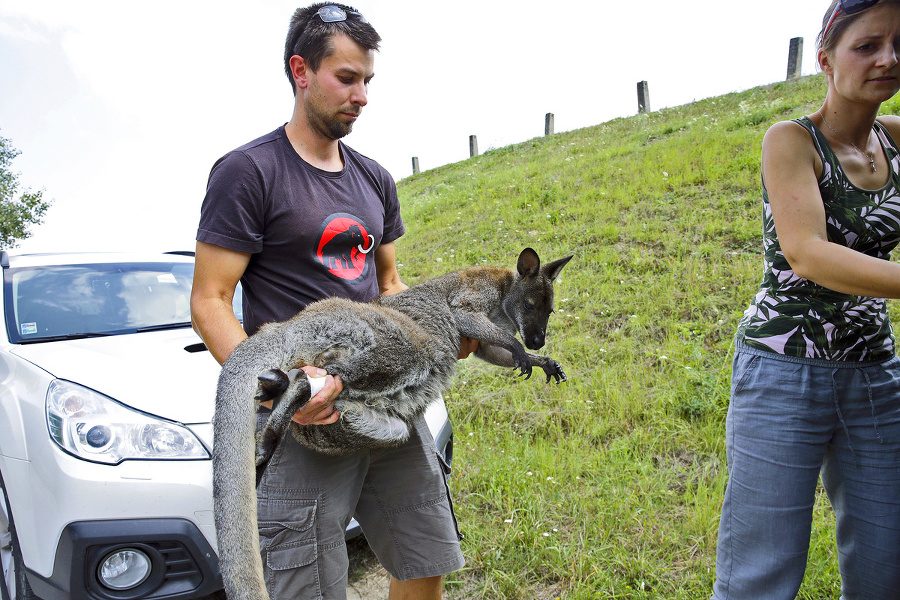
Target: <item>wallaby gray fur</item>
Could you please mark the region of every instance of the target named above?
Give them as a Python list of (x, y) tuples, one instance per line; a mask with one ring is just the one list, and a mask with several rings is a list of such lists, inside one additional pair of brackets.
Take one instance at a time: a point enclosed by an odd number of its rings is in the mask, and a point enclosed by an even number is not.
[[(214, 420), (213, 476), (215, 517), (220, 567), (229, 600), (268, 600), (263, 577), (256, 523), (255, 467), (266, 463), (287, 426), (300, 443), (326, 454), (342, 454), (366, 448), (396, 446), (408, 440), (410, 425), (448, 386), (457, 362), (461, 335), (480, 341), (475, 356), (496, 365), (515, 368), (528, 379), (535, 364), (558, 383), (567, 378), (556, 360), (528, 353), (514, 336), (518, 332), (529, 349), (536, 350), (544, 346), (547, 323), (553, 307), (553, 283), (572, 255), (542, 266), (536, 252), (528, 247), (519, 255), (516, 271), (490, 267), (474, 267), (422, 282), (396, 295), (381, 296), (366, 304), (333, 297), (311, 304), (287, 322), (265, 325), (235, 349), (223, 366), (218, 384)], [(303, 426), (291, 421), (292, 414), (311, 398), (308, 378), (294, 371), (303, 365), (314, 365), (342, 378), (343, 388), (334, 406), (342, 415), (335, 424)], [(259, 440), (254, 440), (257, 402), (275, 399), (276, 403)]]

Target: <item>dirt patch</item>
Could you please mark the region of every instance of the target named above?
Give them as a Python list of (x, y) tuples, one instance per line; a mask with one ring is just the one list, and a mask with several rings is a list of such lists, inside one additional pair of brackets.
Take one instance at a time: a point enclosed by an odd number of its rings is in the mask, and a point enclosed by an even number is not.
[(380, 564), (362, 535), (347, 542), (348, 555), (350, 563), (348, 573), (347, 600), (385, 600), (388, 596), (390, 577), (387, 572)]

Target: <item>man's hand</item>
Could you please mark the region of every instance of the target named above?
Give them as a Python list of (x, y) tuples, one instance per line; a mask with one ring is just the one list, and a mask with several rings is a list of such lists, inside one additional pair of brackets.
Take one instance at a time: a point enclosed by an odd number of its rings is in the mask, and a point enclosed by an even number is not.
[(335, 423), (341, 415), (334, 407), (336, 398), (343, 388), (342, 382), (339, 376), (328, 375), (325, 370), (310, 366), (306, 366), (301, 369), (311, 377), (325, 377), (324, 387), (293, 415), (292, 420), (300, 425), (323, 425)]
[(469, 338), (461, 335), (460, 350), (458, 356), (459, 359), (464, 359), (468, 357), (471, 353), (475, 352), (478, 348), (479, 341), (476, 339)]

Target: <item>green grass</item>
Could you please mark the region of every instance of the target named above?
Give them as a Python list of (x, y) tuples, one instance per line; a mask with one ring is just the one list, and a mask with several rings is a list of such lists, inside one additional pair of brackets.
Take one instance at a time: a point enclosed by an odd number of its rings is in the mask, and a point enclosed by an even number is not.
[[(448, 598), (522, 599), (705, 598), (712, 592), (719, 511), (725, 486), (724, 419), (727, 409), (733, 332), (761, 277), (761, 203), (759, 185), (759, 152), (763, 135), (771, 123), (815, 112), (824, 97), (825, 81), (816, 75), (517, 144), (407, 178), (398, 185), (407, 233), (397, 244), (402, 276), (409, 283), (475, 264), (514, 266), (519, 250), (531, 245), (546, 261), (574, 253), (557, 284), (556, 309), (544, 351), (562, 364), (570, 379), (562, 385), (545, 385), (539, 375), (527, 381), (472, 358), (460, 363), (458, 378), (445, 398), (457, 433), (452, 485), (468, 566), (448, 579)], [(800, 598), (837, 598), (839, 586), (833, 542), (833, 513), (824, 498), (816, 506), (809, 567)], [(900, 104), (893, 100), (884, 110), (897, 113)]]

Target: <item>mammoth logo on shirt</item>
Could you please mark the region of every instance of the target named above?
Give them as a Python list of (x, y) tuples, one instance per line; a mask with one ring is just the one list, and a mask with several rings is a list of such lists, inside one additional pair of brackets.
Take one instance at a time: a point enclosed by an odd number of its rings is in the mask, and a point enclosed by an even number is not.
[(333, 276), (350, 281), (359, 280), (366, 272), (369, 266), (365, 256), (375, 247), (375, 239), (368, 231), (366, 225), (357, 218), (348, 214), (338, 213), (327, 217), (321, 229), (317, 249), (317, 259)]

